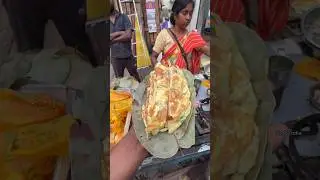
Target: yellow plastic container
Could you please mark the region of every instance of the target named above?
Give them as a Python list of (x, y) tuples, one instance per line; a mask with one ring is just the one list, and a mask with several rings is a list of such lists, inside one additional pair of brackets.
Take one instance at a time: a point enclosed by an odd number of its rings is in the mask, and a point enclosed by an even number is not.
[(208, 80), (203, 80), (201, 84), (201, 86), (204, 86), (206, 88), (210, 88), (210, 81)]

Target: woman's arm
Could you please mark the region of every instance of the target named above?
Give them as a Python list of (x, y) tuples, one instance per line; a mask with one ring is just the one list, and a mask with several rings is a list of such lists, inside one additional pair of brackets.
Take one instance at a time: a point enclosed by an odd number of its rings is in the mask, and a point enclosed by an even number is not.
[(127, 135), (114, 147), (112, 149), (110, 155), (110, 180), (123, 180), (132, 179), (137, 169), (148, 155), (148, 153), (140, 143), (137, 138), (133, 129), (134, 128), (131, 128)]
[(151, 61), (152, 67), (156, 67), (155, 66), (157, 63), (157, 59), (159, 55), (159, 53), (158, 53), (154, 51), (153, 50), (151, 57)]
[(156, 40), (152, 49), (153, 50), (152, 52), (151, 59), (152, 67), (153, 67), (157, 64), (157, 60), (160, 53), (163, 52), (165, 45), (166, 45), (165, 36), (164, 36), (166, 31), (164, 30), (163, 30), (157, 35)]
[(203, 53), (209, 57), (210, 57), (210, 47), (207, 45), (206, 45), (202, 47), (197, 49), (199, 51)]
[(273, 151), (277, 149), (284, 141), (290, 135), (290, 131), (288, 127), (286, 125), (282, 124), (272, 124), (268, 129), (268, 140), (271, 146)]

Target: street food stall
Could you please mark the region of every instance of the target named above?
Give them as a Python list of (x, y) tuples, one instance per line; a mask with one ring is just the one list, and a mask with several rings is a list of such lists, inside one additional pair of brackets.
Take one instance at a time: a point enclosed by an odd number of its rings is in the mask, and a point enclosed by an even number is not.
[[(281, 95), (275, 96), (279, 98), (279, 103), (272, 119), (273, 122), (287, 124), (293, 131), (288, 141), (276, 153), (277, 158), (280, 160), (276, 162), (276, 171), (275, 176), (279, 179), (288, 179), (292, 176), (300, 177), (303, 179), (319, 179), (318, 168), (320, 163), (319, 158), (319, 131), (315, 130), (319, 124), (319, 116), (320, 110), (317, 105), (319, 102), (316, 91), (319, 91), (319, 76), (317, 72), (319, 72), (319, 54), (320, 48), (319, 44), (320, 30), (319, 26), (320, 18), (320, 14), (319, 1), (315, 0), (307, 1), (295, 0), (292, 5), (292, 12), (285, 32), (284, 38), (277, 41), (266, 43), (272, 60), (280, 58), (282, 63), (278, 63), (278, 67), (282, 67), (282, 71), (277, 74), (285, 78), (275, 81), (283, 85), (283, 80), (285, 80)], [(286, 69), (290, 69), (290, 74), (286, 79)], [(279, 161), (283, 163), (283, 168), (279, 167)], [(300, 159), (297, 161), (294, 159)]]
[[(192, 165), (200, 162), (204, 162), (208, 163), (210, 154), (210, 128), (211, 118), (209, 114), (210, 108), (210, 58), (206, 56), (203, 56), (201, 62), (201, 72), (198, 74), (193, 76), (192, 85), (195, 91), (194, 98), (198, 105), (194, 110), (194, 141), (193, 145), (187, 148), (179, 148), (176, 153), (170, 155), (165, 158), (157, 156), (157, 153), (150, 156), (142, 163), (136, 175), (136, 178), (142, 177), (151, 178), (153, 173), (167, 174)], [(129, 124), (135, 125), (136, 120), (137, 121), (142, 118), (137, 117), (138, 112), (135, 105), (139, 100), (138, 96), (146, 90), (140, 88), (141, 84), (139, 84), (130, 76), (118, 79), (111, 79), (110, 94), (111, 101), (110, 112), (117, 113), (117, 109), (123, 109), (123, 117), (121, 114), (121, 120), (111, 119), (111, 131), (110, 142), (116, 143), (120, 140), (117, 138), (124, 136), (128, 129)], [(190, 26), (190, 28), (198, 30), (210, 44), (210, 35), (211, 35), (209, 23), (209, 9), (206, 11), (195, 11), (193, 22)], [(137, 50), (133, 51), (137, 57), (138, 65), (139, 66), (141, 59), (140, 60), (141, 54), (148, 53), (148, 48), (144, 48), (150, 43), (140, 34), (136, 34), (134, 41), (138, 43), (134, 44)], [(123, 7), (123, 12), (129, 15), (134, 14), (134, 6), (132, 6), (132, 2), (124, 1), (126, 2), (119, 2)], [(130, 16), (132, 21), (135, 25), (135, 30), (149, 24), (143, 19), (135, 19)], [(150, 68), (143, 66), (138, 69), (142, 77), (148, 77), (150, 72)], [(201, 3), (197, 3), (196, 8), (199, 9), (200, 5), (204, 5), (208, 1), (201, 1)], [(130, 102), (132, 102), (132, 111), (128, 110), (127, 105), (125, 105)], [(140, 1), (135, 4), (144, 4), (144, 1)], [(150, 56), (145, 56), (146, 59), (150, 62)], [(143, 46), (141, 51), (138, 51), (139, 46)], [(147, 44), (140, 44), (146, 40)], [(152, 26), (147, 30), (151, 30), (153, 33)], [(133, 8), (127, 8), (130, 4)], [(148, 152), (153, 152), (150, 148)], [(152, 11), (147, 9), (148, 13)], [(160, 18), (156, 16), (155, 19)], [(156, 28), (155, 31), (160, 30)], [(118, 108), (115, 106), (122, 106)], [(149, 8), (153, 6), (148, 6)]]
[[(147, 148), (152, 155), (144, 160), (137, 173), (136, 178), (143, 175), (149, 177), (150, 173), (163, 171), (167, 171), (167, 173), (175, 171), (181, 168), (189, 166), (201, 159), (203, 161), (208, 161), (210, 154), (210, 123), (211, 119), (209, 115), (209, 109), (210, 111), (209, 102), (210, 104), (209, 95), (210, 83), (208, 79), (199, 80), (199, 78), (192, 83), (197, 94), (193, 98), (200, 104), (195, 110), (193, 115), (194, 121), (188, 126), (193, 125), (193, 136), (194, 142), (189, 146), (177, 149), (177, 153), (172, 153), (160, 155), (162, 151)], [(146, 96), (146, 81), (139, 84), (131, 77), (127, 77), (115, 80), (111, 87), (115, 89), (110, 89), (110, 100), (111, 98), (110, 110), (111, 114), (118, 114), (118, 116), (112, 116), (110, 120), (111, 131), (110, 138), (111, 147), (118, 142), (127, 132), (130, 122), (134, 128), (139, 125), (143, 128), (139, 130), (135, 128), (138, 138), (144, 134), (144, 125), (138, 124), (143, 122), (141, 116), (141, 106), (136, 104), (142, 100), (139, 96)], [(160, 149), (165, 148), (167, 145), (169, 149), (176, 147), (172, 144), (168, 145), (163, 142), (171, 142), (170, 140), (166, 141), (157, 141), (156, 139), (161, 137), (161, 134), (151, 137), (151, 141), (156, 141), (149, 143), (163, 144)], [(149, 147), (148, 143), (141, 139), (139, 140), (145, 147)], [(180, 166), (179, 168), (171, 169), (174, 164)], [(186, 143), (192, 140), (186, 137)]]

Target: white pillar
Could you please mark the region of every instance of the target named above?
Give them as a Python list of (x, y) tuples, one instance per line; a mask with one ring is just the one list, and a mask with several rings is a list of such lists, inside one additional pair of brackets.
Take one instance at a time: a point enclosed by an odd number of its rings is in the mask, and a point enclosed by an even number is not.
[(196, 29), (198, 17), (199, 12), (200, 0), (195, 0), (195, 6), (193, 16), (190, 24), (188, 28), (189, 28), (189, 31)]

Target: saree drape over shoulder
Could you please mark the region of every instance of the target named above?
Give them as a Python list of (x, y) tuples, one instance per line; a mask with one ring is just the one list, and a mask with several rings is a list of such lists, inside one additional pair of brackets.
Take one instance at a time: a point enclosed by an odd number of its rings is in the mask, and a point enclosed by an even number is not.
[[(187, 65), (178, 45), (173, 39), (167, 30), (162, 30), (164, 31), (160, 32), (158, 36), (154, 47), (153, 50), (158, 53), (163, 52), (163, 54), (161, 62), (164, 64), (168, 65), (173, 64), (181, 68), (187, 68)], [(203, 54), (202, 52), (198, 51), (198, 49), (203, 47), (207, 44), (206, 43), (198, 32), (192, 31), (181, 37), (177, 37), (180, 44), (183, 48), (187, 57), (189, 66), (189, 70), (194, 74), (198, 73), (200, 70), (200, 63), (201, 57)]]

